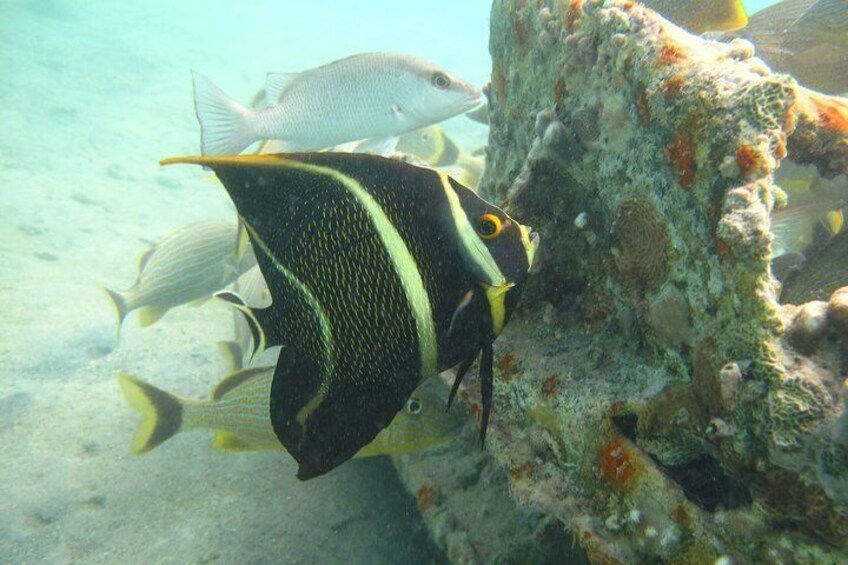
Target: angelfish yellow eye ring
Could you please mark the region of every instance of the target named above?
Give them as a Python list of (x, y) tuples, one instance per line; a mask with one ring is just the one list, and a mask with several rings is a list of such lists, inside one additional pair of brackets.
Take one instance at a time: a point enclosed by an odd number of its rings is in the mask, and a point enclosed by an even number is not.
[(477, 232), (481, 238), (488, 240), (494, 239), (496, 237), (501, 233), (503, 226), (501, 219), (497, 216), (487, 212), (479, 217), (477, 225)]

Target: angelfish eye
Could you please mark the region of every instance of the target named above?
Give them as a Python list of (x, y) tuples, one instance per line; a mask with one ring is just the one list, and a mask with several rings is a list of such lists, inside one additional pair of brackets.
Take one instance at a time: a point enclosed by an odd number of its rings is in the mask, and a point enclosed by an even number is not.
[(441, 72), (435, 72), (432, 76), (431, 81), (434, 87), (441, 90), (447, 89), (450, 86), (451, 82), (450, 78), (445, 74)]
[(407, 409), (412, 415), (418, 414), (421, 410), (421, 404), (418, 400), (414, 398), (410, 398), (407, 403)]
[(479, 217), (477, 225), (477, 233), (484, 239), (492, 239), (498, 236), (502, 232), (503, 225), (500, 219), (495, 215), (487, 212)]

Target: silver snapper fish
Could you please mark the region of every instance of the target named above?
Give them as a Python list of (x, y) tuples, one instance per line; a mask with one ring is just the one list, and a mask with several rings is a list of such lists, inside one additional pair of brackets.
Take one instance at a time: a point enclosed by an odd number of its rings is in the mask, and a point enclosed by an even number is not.
[(158, 321), (170, 308), (211, 297), (213, 293), (229, 285), (240, 275), (256, 264), (256, 260), (242, 227), (237, 223), (214, 221), (202, 221), (185, 226), (170, 234), (139, 258), (139, 272), (135, 285), (123, 292), (106, 289), (118, 312), (119, 330), (128, 312), (139, 309), (139, 324), (144, 328)]
[(480, 98), (479, 89), (425, 60), (396, 53), (365, 53), (354, 55), (301, 73), (269, 73), (265, 87), (267, 108), (249, 108), (236, 102), (201, 74), (193, 72), (196, 113), (201, 126), (201, 142), (203, 155), (237, 155), (255, 141), (266, 139), (283, 140), (287, 151), (312, 151), (360, 139), (380, 139), (393, 137), (452, 117), (476, 107)]

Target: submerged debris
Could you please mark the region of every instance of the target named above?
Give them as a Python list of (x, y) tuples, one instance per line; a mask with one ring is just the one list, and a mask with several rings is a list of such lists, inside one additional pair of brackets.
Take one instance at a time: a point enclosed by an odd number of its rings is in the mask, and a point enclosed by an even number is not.
[(527, 287), (524, 304), (499, 345), (516, 356), (509, 378), (495, 381), (498, 414), (487, 445), (510, 478), (511, 494), (518, 503), (560, 521), (595, 563), (659, 562), (694, 563), (775, 561), (799, 554), (809, 561), (844, 562), (848, 548), (848, 422), (844, 368), (848, 321), (848, 294), (838, 290), (823, 306), (779, 306), (771, 270), (770, 214), (783, 195), (772, 175), (785, 157), (832, 177), (848, 170), (848, 102), (802, 89), (787, 75), (773, 75), (752, 53), (748, 42), (725, 44), (694, 37), (634, 3), (622, 0), (494, 1), (490, 45), (493, 60), (488, 158), (480, 193), (507, 206), (545, 236), (539, 271)]

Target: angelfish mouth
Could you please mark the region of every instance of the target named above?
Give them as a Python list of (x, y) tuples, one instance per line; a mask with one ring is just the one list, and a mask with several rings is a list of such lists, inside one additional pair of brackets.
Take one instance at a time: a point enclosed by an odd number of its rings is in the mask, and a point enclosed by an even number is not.
[(525, 249), (528, 263), (528, 270), (533, 267), (534, 258), (540, 244), (541, 239), (539, 233), (532, 230), (532, 227), (520, 225), (522, 243)]

